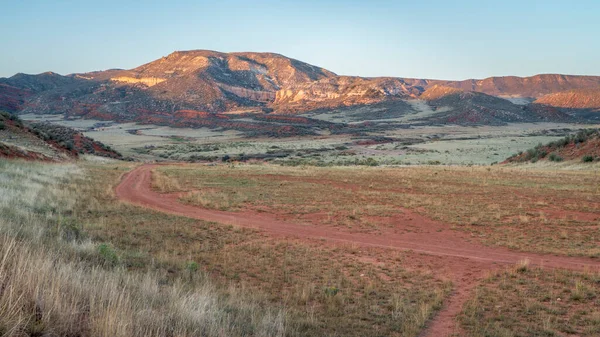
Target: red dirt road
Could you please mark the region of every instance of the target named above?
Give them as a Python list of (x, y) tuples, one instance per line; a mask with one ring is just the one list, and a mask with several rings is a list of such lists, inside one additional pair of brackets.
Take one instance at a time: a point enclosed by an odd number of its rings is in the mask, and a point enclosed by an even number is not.
[(425, 336), (446, 336), (457, 331), (454, 318), (459, 313), (471, 290), (483, 276), (485, 270), (493, 269), (495, 265), (514, 264), (527, 259), (531, 265), (547, 268), (559, 268), (575, 270), (600, 270), (600, 261), (589, 259), (518, 252), (498, 247), (486, 247), (470, 241), (465, 234), (450, 230), (450, 226), (439, 223), (419, 215), (408, 212), (405, 220), (399, 219), (398, 227), (416, 225), (426, 230), (418, 232), (396, 233), (386, 232), (382, 235), (377, 234), (351, 233), (329, 227), (301, 224), (281, 221), (263, 213), (247, 212), (229, 212), (203, 209), (195, 206), (180, 203), (176, 194), (161, 194), (151, 189), (151, 171), (157, 165), (143, 165), (126, 174), (115, 190), (117, 197), (124, 201), (166, 213), (203, 220), (263, 230), (271, 234), (301, 238), (320, 239), (335, 243), (345, 243), (363, 246), (403, 250), (441, 257), (445, 257), (456, 289), (443, 308), (424, 331)]

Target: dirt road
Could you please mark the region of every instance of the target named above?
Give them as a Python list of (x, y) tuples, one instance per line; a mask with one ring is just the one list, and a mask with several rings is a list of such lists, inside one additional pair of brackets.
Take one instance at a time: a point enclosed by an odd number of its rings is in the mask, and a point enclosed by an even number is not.
[(376, 247), (410, 251), (448, 258), (449, 267), (454, 271), (452, 276), (455, 286), (455, 292), (448, 300), (445, 306), (432, 321), (424, 332), (425, 336), (446, 336), (456, 331), (454, 318), (459, 313), (471, 290), (483, 276), (483, 271), (505, 264), (515, 264), (527, 259), (531, 265), (547, 268), (561, 268), (575, 270), (600, 270), (600, 261), (589, 259), (518, 252), (498, 247), (487, 247), (474, 242), (465, 234), (450, 230), (450, 226), (440, 223), (406, 210), (405, 219), (399, 219), (398, 226), (408, 225), (426, 229), (417, 233), (413, 232), (401, 234), (391, 232), (380, 234), (351, 233), (329, 227), (294, 223), (278, 220), (266, 213), (242, 212), (230, 212), (210, 210), (180, 203), (176, 195), (159, 193), (151, 190), (151, 172), (157, 166), (148, 164), (138, 167), (125, 175), (115, 190), (117, 197), (123, 201), (142, 206), (166, 213), (203, 220), (263, 230), (275, 235), (324, 240), (335, 243), (347, 243), (369, 247)]

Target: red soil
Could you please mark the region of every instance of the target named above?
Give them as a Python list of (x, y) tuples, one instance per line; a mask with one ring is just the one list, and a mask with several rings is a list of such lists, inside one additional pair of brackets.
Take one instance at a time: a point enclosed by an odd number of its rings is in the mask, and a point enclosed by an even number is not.
[[(455, 291), (447, 301), (444, 307), (433, 320), (423, 334), (427, 336), (447, 336), (459, 331), (454, 319), (460, 312), (471, 291), (485, 275), (486, 271), (494, 269), (501, 265), (512, 265), (527, 259), (531, 265), (547, 268), (561, 268), (573, 270), (600, 270), (600, 261), (584, 258), (565, 257), (512, 251), (504, 248), (483, 246), (470, 240), (468, 235), (450, 230), (450, 226), (407, 211), (397, 219), (396, 229), (383, 228), (381, 234), (353, 233), (331, 227), (301, 224), (278, 220), (272, 215), (249, 211), (236, 213), (204, 209), (180, 203), (177, 194), (161, 194), (151, 189), (151, 172), (155, 165), (143, 165), (125, 175), (115, 190), (118, 199), (166, 213), (198, 219), (263, 230), (277, 236), (289, 236), (304, 239), (318, 239), (334, 244), (351, 244), (366, 247), (375, 247), (402, 250), (421, 254), (413, 254), (418, 258), (423, 259), (423, 263), (433, 259), (437, 260), (442, 259), (446, 269), (455, 286)], [(415, 227), (420, 228), (418, 232), (413, 231)], [(407, 231), (402, 228), (412, 229)]]

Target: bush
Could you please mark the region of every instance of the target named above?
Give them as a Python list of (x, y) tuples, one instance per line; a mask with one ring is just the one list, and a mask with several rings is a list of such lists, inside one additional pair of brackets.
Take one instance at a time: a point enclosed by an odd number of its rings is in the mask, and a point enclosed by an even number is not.
[(364, 163), (364, 165), (371, 166), (377, 166), (380, 164), (373, 158), (369, 157), (369, 159), (368, 157)]
[(584, 157), (583, 155), (582, 161), (585, 163), (593, 162), (594, 161), (594, 157), (590, 155), (585, 155)]
[(98, 246), (98, 252), (100, 256), (106, 264), (114, 266), (118, 263), (118, 257), (114, 249), (109, 245), (105, 243), (103, 243)]
[(564, 160), (564, 159), (555, 153), (551, 153), (549, 156), (549, 160), (555, 162), (560, 162)]
[(325, 287), (324, 291), (327, 297), (328, 296), (334, 296), (338, 294), (340, 289), (334, 286), (329, 286), (331, 287)]
[(5, 122), (0, 121), (0, 130), (4, 130), (6, 127), (4, 123)]

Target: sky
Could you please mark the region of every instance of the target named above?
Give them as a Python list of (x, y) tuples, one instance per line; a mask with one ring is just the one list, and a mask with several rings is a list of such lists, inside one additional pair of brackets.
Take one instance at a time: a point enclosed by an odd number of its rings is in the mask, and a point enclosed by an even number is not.
[(549, 0), (459, 1), (404, 1), (364, 0), (243, 1), (237, 0), (202, 1), (126, 1), (0, 0), (0, 77), (7, 77), (19, 72), (34, 74), (49, 71), (65, 74), (117, 68), (132, 68), (167, 55), (176, 50), (208, 49), (225, 52), (242, 51), (274, 52), (325, 68), (341, 75), (410, 77), (453, 80), (511, 75), (528, 76), (540, 73), (556, 73), (586, 75), (600, 75), (600, 0), (561, 1)]

